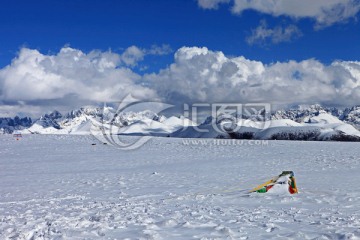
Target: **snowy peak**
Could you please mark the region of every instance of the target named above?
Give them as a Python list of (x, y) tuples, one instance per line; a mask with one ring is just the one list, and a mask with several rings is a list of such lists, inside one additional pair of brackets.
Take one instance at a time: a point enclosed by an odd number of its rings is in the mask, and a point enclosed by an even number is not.
[(123, 112), (115, 116), (114, 122), (119, 123), (120, 126), (128, 126), (138, 121), (143, 121), (148, 119), (160, 122), (160, 120), (163, 120), (162, 117), (153, 112), (149, 110), (144, 110), (146, 111), (137, 112), (133, 112), (131, 111), (127, 112)]
[(355, 125), (360, 126), (360, 106), (354, 106), (350, 108), (346, 108), (343, 112), (343, 113), (340, 117), (340, 119), (351, 124)]
[(317, 112), (323, 111), (325, 109), (319, 104), (315, 104), (311, 105), (298, 105), (298, 106), (294, 108), (294, 110), (298, 110), (300, 111), (316, 113)]
[(168, 126), (172, 126), (176, 127), (180, 126), (183, 127), (192, 126), (196, 126), (197, 124), (187, 118), (183, 117), (185, 116), (181, 116), (177, 117), (173, 116), (172, 117), (165, 119), (162, 121), (161, 122)]
[(62, 118), (62, 114), (59, 112), (55, 110), (49, 114), (46, 114), (40, 117), (40, 119), (49, 119), (54, 120)]
[(44, 128), (52, 127), (56, 129), (60, 129), (61, 128), (57, 121), (58, 120), (62, 118), (62, 117), (61, 113), (55, 110), (56, 111), (51, 112), (50, 114), (46, 114), (40, 117), (34, 124), (36, 124)]
[(343, 124), (343, 122), (336, 117), (331, 115), (332, 114), (325, 113), (327, 112), (323, 112), (319, 114), (318, 115), (306, 118), (305, 122), (308, 123), (325, 124)]
[(77, 118), (83, 116), (97, 117), (102, 115), (102, 110), (103, 109), (99, 108), (84, 107), (77, 110), (70, 111), (70, 112), (66, 114), (63, 120), (66, 119), (72, 119)]
[(317, 116), (322, 113), (327, 113), (327, 112), (321, 105), (317, 104), (313, 105), (309, 105), (311, 106), (304, 105), (300, 105), (296, 107), (292, 108), (288, 110), (279, 110), (272, 114), (271, 119), (273, 120), (288, 119), (301, 123), (305, 122), (310, 118), (316, 116)]
[(11, 133), (17, 130), (21, 130), (30, 127), (32, 124), (32, 119), (28, 117), (21, 118), (17, 116), (13, 118), (0, 118), (0, 134), (4, 134)]

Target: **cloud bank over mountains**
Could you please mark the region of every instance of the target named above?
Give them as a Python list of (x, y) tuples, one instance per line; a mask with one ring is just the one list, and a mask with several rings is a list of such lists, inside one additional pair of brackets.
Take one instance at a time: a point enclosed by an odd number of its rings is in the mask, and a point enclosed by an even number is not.
[(214, 52), (206, 48), (188, 47), (183, 47), (176, 52), (173, 64), (157, 73), (143, 77), (153, 83), (153, 87), (160, 96), (171, 102), (188, 100), (206, 102), (268, 102), (277, 104), (308, 103), (341, 104), (346, 105), (357, 104), (360, 96), (360, 62), (336, 61), (329, 65), (325, 65), (314, 59), (310, 59), (299, 62), (294, 61), (284, 62), (278, 62), (267, 65), (261, 62), (249, 60), (242, 56), (236, 57), (227, 57), (221, 52)]
[[(139, 74), (132, 68), (137, 62), (142, 60), (146, 51), (133, 46), (131, 50), (127, 49), (121, 54), (108, 51), (92, 51), (86, 54), (80, 50), (64, 46), (57, 54), (44, 54), (36, 50), (25, 48), (21, 49), (17, 57), (7, 66), (0, 70), (0, 113), (9, 112), (21, 107), (22, 111), (33, 109), (37, 111), (52, 110), (60, 106), (70, 109), (80, 104), (100, 102), (119, 101), (129, 93), (141, 99), (158, 100), (174, 104), (201, 102), (239, 102), (243, 103), (256, 102), (265, 102), (275, 104), (300, 104), (317, 103), (347, 106), (359, 104), (360, 94), (360, 62), (354, 61), (335, 61), (328, 66), (315, 59), (309, 59), (301, 61), (276, 62), (271, 64), (266, 64), (248, 59), (243, 56), (229, 57), (219, 51), (212, 51), (204, 47), (182, 47), (175, 52), (173, 63), (156, 73), (148, 74)], [(157, 49), (153, 48), (154, 54), (164, 53)]]

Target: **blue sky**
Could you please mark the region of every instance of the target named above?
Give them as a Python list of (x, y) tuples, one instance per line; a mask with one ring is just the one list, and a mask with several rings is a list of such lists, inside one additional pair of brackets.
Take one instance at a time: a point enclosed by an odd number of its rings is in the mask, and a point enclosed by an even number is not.
[[(337, 59), (350, 60), (357, 60), (360, 54), (360, 28), (358, 22), (354, 19), (350, 19), (319, 30), (314, 30), (314, 19), (303, 19), (295, 20), (285, 16), (281, 17), (276, 17), (251, 10), (246, 11), (239, 15), (230, 13), (231, 5), (225, 4), (219, 6), (218, 10), (208, 10), (200, 8), (195, 0), (158, 0), (154, 1), (142, 0), (129, 0), (115, 1), (111, 0), (63, 1), (46, 0), (28, 1), (13, 0), (3, 2), (0, 14), (1, 43), (0, 48), (0, 67), (7, 66), (16, 55), (20, 48), (24, 46), (37, 49), (44, 53), (56, 52), (65, 45), (86, 51), (97, 49), (105, 50), (110, 49), (116, 52), (133, 45), (148, 48), (152, 45), (168, 44), (175, 50), (183, 46), (205, 46), (210, 49), (222, 51), (228, 55), (243, 55), (250, 59), (258, 60), (268, 63), (276, 61), (299, 60), (314, 58), (327, 63)], [(295, 24), (303, 32), (302, 36), (288, 42), (249, 45), (245, 40), (263, 19), (267, 21), (270, 28), (278, 25)], [(172, 55), (160, 60), (158, 67), (171, 61)]]
[[(175, 57), (188, 54), (193, 58), (198, 49), (185, 50), (181, 47), (206, 47), (209, 52), (202, 52), (203, 61), (216, 58), (218, 53), (224, 54), (227, 63), (242, 55), (247, 60), (261, 62), (266, 69), (257, 77), (248, 76), (247, 80), (241, 80), (242, 72), (246, 72), (239, 61), (233, 61), (239, 70), (237, 76), (225, 79), (240, 92), (247, 86), (254, 86), (273, 73), (276, 62), (283, 63), (282, 69), (291, 69), (298, 76), (310, 77), (319, 70), (308, 72), (301, 62), (315, 60), (314, 66), (319, 63), (319, 69), (324, 69), (326, 77), (337, 75), (328, 84), (332, 86), (333, 93), (346, 92), (342, 87), (355, 88), (359, 85), (350, 86), (348, 82), (354, 77), (357, 83), (358, 72), (352, 73), (351, 77), (337, 69), (327, 69), (335, 62), (341, 61), (342, 66), (360, 60), (360, 26), (358, 21), (360, 6), (359, 0), (320, 0), (316, 1), (274, 0), (263, 2), (256, 0), (249, 1), (239, 0), (161, 0), (152, 1), (144, 0), (101, 1), (89, 0), (75, 0), (71, 1), (49, 0), (25, 1), (2, 1), (0, 12), (0, 98), (5, 113), (16, 111), (18, 105), (35, 107), (44, 111), (44, 101), (55, 102), (50, 108), (61, 102), (69, 107), (76, 107), (63, 100), (70, 95), (80, 102), (104, 100), (103, 98), (86, 99), (77, 92), (70, 89), (52, 97), (51, 93), (60, 91), (41, 86), (32, 96), (24, 97), (13, 89), (23, 82), (31, 85), (25, 72), (19, 72), (14, 69), (23, 69), (25, 62), (11, 63), (15, 59), (20, 58), (22, 50), (36, 51), (44, 57), (58, 56), (59, 63), (61, 49), (69, 48), (87, 55), (96, 49), (98, 58), (108, 59), (105, 53), (113, 54), (115, 69), (123, 68), (124, 72), (131, 71), (132, 76), (127, 76), (132, 84), (141, 87), (147, 87), (154, 93), (145, 95), (167, 101), (221, 101), (221, 98), (210, 99), (208, 94), (220, 94), (221, 90), (217, 91), (208, 88), (213, 83), (189, 80), (199, 73), (194, 73), (186, 79), (188, 85), (194, 83), (194, 88), (201, 88), (201, 92), (185, 92), (172, 88), (162, 89), (174, 82), (179, 84), (177, 88), (183, 87), (181, 77), (172, 80), (171, 64), (185, 71), (184, 66), (190, 66)], [(332, 99), (329, 88), (323, 98), (312, 96), (297, 98), (289, 103), (310, 103), (317, 102), (336, 105), (355, 104), (355, 101), (344, 101), (349, 97), (343, 94), (337, 103), (338, 95)], [(263, 99), (248, 94), (249, 101), (267, 101), (285, 104), (287, 95), (282, 98), (272, 95)], [(47, 81), (44, 76), (36, 75), (37, 69), (28, 70), (33, 74), (39, 84)], [(68, 88), (64, 81), (56, 84), (56, 88)], [(64, 73), (56, 72), (60, 78), (71, 78)], [(100, 81), (106, 81), (106, 85), (113, 81), (105, 77)], [(78, 81), (76, 76), (72, 75), (73, 84)], [(283, 83), (273, 83), (274, 86), (283, 86)], [(217, 69), (214, 74), (224, 76)], [(319, 84), (327, 81), (319, 77)], [(103, 83), (99, 82), (93, 88), (98, 88)], [(294, 61), (296, 66), (289, 64), (290, 59)], [(285, 77), (279, 68), (280, 75), (275, 77)], [(243, 98), (230, 98), (236, 100), (246, 101)], [(269, 89), (269, 85), (256, 94)], [(45, 96), (37, 97), (42, 90)], [(303, 83), (304, 93), (308, 85)], [(190, 94), (202, 96), (193, 98)], [(133, 48), (124, 56), (129, 47)], [(215, 80), (222, 83), (223, 78)], [(11, 80), (17, 78), (16, 84)], [(178, 96), (174, 100), (170, 96)], [(219, 88), (220, 84), (214, 87)]]

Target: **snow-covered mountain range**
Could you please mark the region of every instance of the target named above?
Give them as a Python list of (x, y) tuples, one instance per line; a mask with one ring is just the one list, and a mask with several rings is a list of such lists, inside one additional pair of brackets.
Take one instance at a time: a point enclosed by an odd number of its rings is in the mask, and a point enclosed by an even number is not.
[(353, 125), (358, 128), (360, 127), (360, 106), (354, 106), (349, 108), (341, 109), (333, 107), (330, 108), (324, 107), (318, 104), (310, 105), (311, 106), (300, 105), (294, 108), (287, 110), (280, 110), (275, 112), (271, 114), (271, 119), (274, 120), (285, 119), (289, 119), (300, 123), (303, 122), (308, 122), (310, 117), (316, 116), (322, 113), (326, 113), (331, 115), (346, 123)]
[(95, 132), (104, 133), (131, 135), (143, 135), (192, 138), (221, 138), (254, 139), (309, 140), (360, 141), (360, 106), (342, 109), (334, 108), (328, 108), (317, 105), (306, 106), (302, 105), (288, 110), (281, 110), (273, 112), (263, 121), (259, 121), (259, 116), (244, 115), (213, 119), (209, 117), (203, 123), (198, 124), (182, 116), (177, 117), (173, 116), (168, 118), (148, 110), (139, 112), (123, 112), (117, 115), (115, 109), (108, 107), (103, 108), (87, 107), (72, 111), (64, 115), (57, 111), (42, 116), (33, 122), (30, 118), (0, 118), (0, 133), (8, 133), (19, 132), (25, 134), (68, 134), (87, 135)]
[(20, 130), (25, 129), (31, 127), (33, 123), (31, 118), (27, 117), (21, 118), (17, 116), (14, 118), (0, 118), (0, 134), (12, 133), (17, 130)]

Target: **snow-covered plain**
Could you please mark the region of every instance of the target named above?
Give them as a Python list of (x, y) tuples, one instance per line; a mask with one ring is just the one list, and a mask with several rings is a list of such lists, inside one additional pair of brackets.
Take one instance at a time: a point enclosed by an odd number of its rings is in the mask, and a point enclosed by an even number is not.
[[(138, 150), (126, 151), (102, 144), (91, 136), (51, 135), (25, 135), (19, 142), (9, 135), (1, 135), (0, 143), (0, 239), (212, 239), (360, 239), (360, 188), (359, 143), (278, 141), (258, 142), (241, 140), (153, 138)], [(284, 170), (294, 170), (300, 194), (294, 195), (247, 194), (243, 190), (251, 188), (279, 174)], [(124, 136), (127, 140), (132, 140), (132, 136)]]

